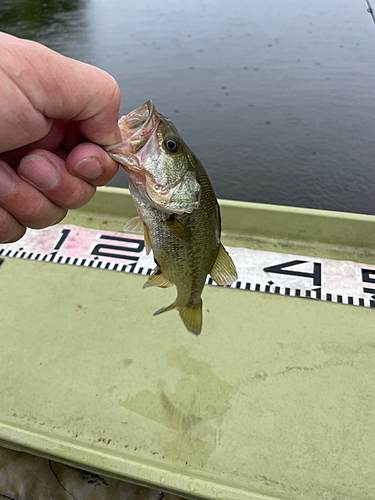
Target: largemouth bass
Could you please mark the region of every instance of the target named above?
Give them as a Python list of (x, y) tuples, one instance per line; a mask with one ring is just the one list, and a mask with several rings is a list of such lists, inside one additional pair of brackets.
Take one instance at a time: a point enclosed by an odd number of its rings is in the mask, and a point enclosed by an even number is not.
[(187, 330), (197, 335), (202, 331), (202, 302), (201, 295), (208, 273), (218, 285), (228, 285), (237, 279), (237, 273), (232, 260), (220, 242), (221, 226), (220, 209), (210, 182), (201, 163), (183, 141), (177, 130), (171, 121), (156, 111), (152, 100), (147, 102), (119, 120), (123, 143), (105, 148), (108, 154), (125, 168), (129, 176), (129, 188), (139, 216), (128, 222), (124, 229), (133, 232), (144, 230), (146, 252), (153, 250), (156, 267), (145, 284), (145, 288), (153, 286), (166, 287), (176, 285), (178, 294), (176, 299), (172, 304), (157, 311), (155, 315), (177, 308)]

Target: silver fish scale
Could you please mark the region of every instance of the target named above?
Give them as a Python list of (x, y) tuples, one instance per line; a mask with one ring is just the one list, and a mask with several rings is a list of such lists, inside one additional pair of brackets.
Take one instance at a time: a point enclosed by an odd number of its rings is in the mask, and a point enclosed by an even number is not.
[(211, 185), (202, 165), (194, 157), (194, 168), (198, 181), (202, 188), (201, 197), (199, 207), (190, 214), (184, 214), (176, 216), (177, 220), (190, 230), (193, 236), (193, 242), (186, 242), (175, 237), (163, 223), (170, 219), (170, 214), (158, 210), (150, 206), (148, 202), (144, 200), (134, 186), (130, 183), (129, 187), (139, 215), (148, 229), (155, 260), (166, 278), (177, 286), (179, 303), (183, 305), (199, 304), (201, 294), (207, 275), (212, 267), (217, 255), (220, 238), (220, 217), (218, 204)]

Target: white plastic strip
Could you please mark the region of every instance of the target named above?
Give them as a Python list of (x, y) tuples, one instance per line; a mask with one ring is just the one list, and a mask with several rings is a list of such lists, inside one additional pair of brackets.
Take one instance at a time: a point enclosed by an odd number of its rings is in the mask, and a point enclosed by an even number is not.
[[(375, 265), (360, 264), (356, 262), (314, 258), (282, 253), (261, 251), (235, 247), (226, 247), (235, 263), (238, 273), (238, 279), (229, 288), (321, 300), (359, 306), (375, 308)], [(59, 225), (41, 230), (29, 230), (21, 240), (10, 244), (0, 244), (0, 257), (16, 258), (49, 262), (116, 271), (149, 275), (155, 266), (152, 254), (147, 256), (145, 252), (143, 235), (94, 230), (70, 225)], [(207, 276), (207, 284), (215, 285), (211, 278)]]

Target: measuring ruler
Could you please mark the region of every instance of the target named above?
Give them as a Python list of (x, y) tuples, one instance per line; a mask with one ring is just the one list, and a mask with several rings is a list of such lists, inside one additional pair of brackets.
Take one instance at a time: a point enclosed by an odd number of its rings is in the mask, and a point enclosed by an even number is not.
[[(313, 299), (365, 307), (375, 308), (375, 265), (369, 265), (348, 261), (305, 257), (296, 255), (234, 247), (226, 247), (237, 268), (238, 278), (229, 288)], [(59, 225), (40, 230), (28, 230), (22, 239), (12, 244), (0, 244), (0, 257), (16, 258), (114, 271), (150, 275), (155, 265), (152, 254), (146, 255), (143, 236), (139, 235), (96, 230), (70, 225)], [(206, 282), (209, 285), (217, 285), (208, 275)]]

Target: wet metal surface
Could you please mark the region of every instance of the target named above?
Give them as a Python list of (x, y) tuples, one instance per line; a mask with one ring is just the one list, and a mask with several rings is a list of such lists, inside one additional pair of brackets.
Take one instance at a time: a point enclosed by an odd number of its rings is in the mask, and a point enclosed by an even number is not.
[[(288, 0), (263, 4), (254, 0), (189, 2), (177, 3), (171, 0), (138, 3), (116, 0), (67, 0), (62, 2), (21, 0), (2, 0), (0, 7), (0, 30), (39, 41), (64, 54), (96, 65), (110, 72), (118, 81), (122, 91), (121, 113), (127, 113), (148, 99), (153, 99), (157, 108), (174, 122), (184, 139), (202, 161), (211, 179), (218, 197), (249, 201), (375, 214), (375, 177), (373, 128), (375, 104), (375, 66), (374, 61), (375, 31), (365, 2), (311, 0), (307, 2)], [(121, 171), (111, 185), (127, 186), (127, 175)]]

